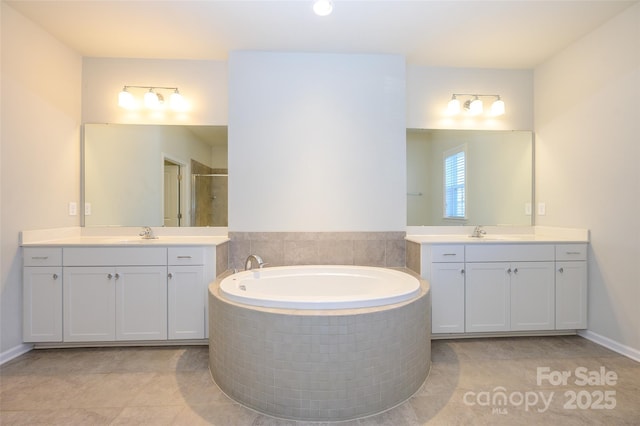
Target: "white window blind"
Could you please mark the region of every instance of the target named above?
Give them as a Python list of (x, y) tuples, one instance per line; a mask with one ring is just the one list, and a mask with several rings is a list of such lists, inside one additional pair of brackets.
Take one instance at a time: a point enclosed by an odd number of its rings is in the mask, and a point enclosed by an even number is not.
[(466, 186), (465, 147), (463, 146), (445, 152), (444, 157), (444, 213), (445, 218), (462, 219), (466, 218)]

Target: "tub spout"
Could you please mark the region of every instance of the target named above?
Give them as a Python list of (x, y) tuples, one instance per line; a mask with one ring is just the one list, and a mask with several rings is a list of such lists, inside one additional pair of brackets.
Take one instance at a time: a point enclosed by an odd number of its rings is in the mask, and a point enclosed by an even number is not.
[(265, 264), (261, 257), (257, 255), (253, 254), (250, 254), (246, 260), (245, 265), (245, 270), (249, 270), (252, 269), (254, 260), (259, 268), (263, 268)]

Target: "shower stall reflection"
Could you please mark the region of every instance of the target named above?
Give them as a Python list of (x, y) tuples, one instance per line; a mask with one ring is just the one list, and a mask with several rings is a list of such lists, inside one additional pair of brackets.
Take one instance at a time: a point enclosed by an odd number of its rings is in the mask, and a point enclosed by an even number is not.
[(226, 227), (228, 224), (228, 174), (227, 169), (213, 169), (211, 173), (192, 173), (191, 192), (192, 192), (191, 221), (192, 226), (213, 226)]

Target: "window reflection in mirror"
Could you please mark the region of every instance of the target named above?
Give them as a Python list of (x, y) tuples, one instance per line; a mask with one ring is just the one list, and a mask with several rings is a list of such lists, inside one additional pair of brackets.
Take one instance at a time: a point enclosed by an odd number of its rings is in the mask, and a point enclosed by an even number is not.
[(83, 142), (83, 200), (85, 204), (83, 226), (227, 226), (227, 126), (134, 125), (124, 124), (85, 124)]
[[(528, 226), (533, 224), (530, 209), (533, 191), (533, 134), (528, 131), (443, 130), (407, 129), (407, 225), (412, 226), (491, 225), (516, 226)], [(465, 217), (448, 217), (445, 208), (445, 176), (444, 163), (445, 153), (460, 146), (466, 146), (465, 159)]]

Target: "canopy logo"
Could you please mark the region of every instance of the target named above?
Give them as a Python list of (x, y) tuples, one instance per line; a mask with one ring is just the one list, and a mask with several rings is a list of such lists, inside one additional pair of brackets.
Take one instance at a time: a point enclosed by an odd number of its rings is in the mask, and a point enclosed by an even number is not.
[[(536, 385), (548, 387), (565, 386), (574, 386), (579, 388), (570, 389), (558, 394), (558, 399), (564, 409), (573, 410), (578, 409), (583, 410), (592, 409), (597, 410), (612, 409), (616, 408), (616, 391), (611, 389), (594, 389), (594, 387), (612, 387), (617, 384), (618, 376), (616, 372), (602, 366), (597, 370), (590, 370), (585, 367), (578, 367), (574, 370), (553, 370), (549, 367), (538, 367), (536, 373)], [(505, 387), (498, 386), (489, 391), (468, 391), (463, 396), (464, 404), (470, 406), (480, 406), (490, 408), (493, 414), (507, 415), (509, 407), (523, 408), (527, 412), (531, 410), (542, 413), (549, 409), (556, 396), (556, 392), (549, 390), (545, 391), (541, 390), (519, 391), (508, 392)]]

